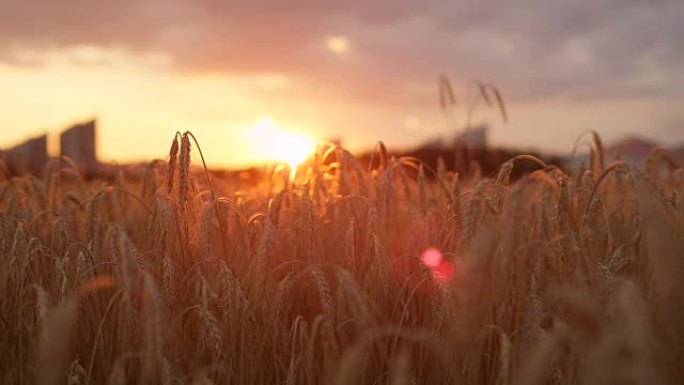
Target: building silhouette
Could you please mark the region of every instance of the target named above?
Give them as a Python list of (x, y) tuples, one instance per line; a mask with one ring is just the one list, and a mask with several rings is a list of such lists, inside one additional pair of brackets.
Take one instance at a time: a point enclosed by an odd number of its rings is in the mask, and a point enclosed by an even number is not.
[[(99, 168), (96, 149), (96, 120), (92, 120), (74, 125), (63, 131), (60, 137), (60, 155), (70, 158), (87, 175), (95, 173)], [(7, 169), (11, 175), (37, 174), (42, 171), (48, 159), (47, 146), (47, 135), (43, 135), (28, 140), (7, 150), (0, 152), (0, 156), (4, 161)]]
[(18, 174), (35, 173), (40, 171), (47, 161), (48, 157), (47, 152), (47, 135), (43, 135), (28, 140), (4, 152), (3, 155), (8, 171), (12, 174)]
[(89, 121), (72, 126), (63, 132), (60, 137), (60, 155), (68, 157), (81, 167), (83, 171), (88, 172), (94, 171), (98, 164), (95, 145), (96, 135), (96, 120)]

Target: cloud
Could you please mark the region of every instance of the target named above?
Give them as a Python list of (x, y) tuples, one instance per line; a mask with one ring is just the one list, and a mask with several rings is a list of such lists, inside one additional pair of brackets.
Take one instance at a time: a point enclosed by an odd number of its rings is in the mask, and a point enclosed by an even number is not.
[[(213, 73), (287, 78), (291, 97), (354, 101), (360, 103), (435, 105), (436, 77), (444, 72), (460, 79), (479, 78), (498, 85), (509, 99), (522, 100), (561, 97), (583, 98), (684, 97), (684, 53), (677, 39), (684, 35), (684, 2), (673, 0), (656, 1), (612, 0), (589, 2), (581, 0), (546, 1), (532, 0), (522, 4), (503, 0), (487, 2), (442, 0), (429, 2), (402, 1), (372, 1), (352, 3), (326, 0), (260, 2), (256, 1), (126, 0), (116, 2), (73, 0), (39, 2), (9, 2), (0, 14), (0, 60), (18, 65), (31, 65), (16, 52), (34, 52), (33, 62), (40, 61), (40, 52), (74, 51), (74, 47), (87, 47), (168, 58), (164, 62), (183, 74)], [(346, 40), (350, 49), (344, 56), (330, 52), (326, 43), (332, 35)]]

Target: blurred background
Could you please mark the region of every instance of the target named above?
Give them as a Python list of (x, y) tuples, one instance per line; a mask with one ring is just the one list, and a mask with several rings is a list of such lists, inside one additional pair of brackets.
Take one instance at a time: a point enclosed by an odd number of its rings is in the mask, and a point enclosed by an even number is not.
[[(240, 168), (268, 161), (279, 144), (304, 145), (313, 140), (332, 140), (356, 152), (370, 149), (380, 139), (391, 149), (406, 150), (446, 146), (465, 135), (475, 146), (568, 155), (580, 133), (593, 128), (610, 147), (630, 148), (635, 155), (660, 145), (684, 153), (684, 48), (684, 2), (677, 0), (629, 1), (534, 0), (525, 2), (460, 0), (365, 2), (313, 1), (124, 0), (115, 2), (78, 0), (25, 2), (1, 0), (0, 25), (0, 147), (6, 151), (30, 138), (39, 137), (21, 148), (47, 148), (47, 156), (65, 151), (60, 134), (74, 124), (93, 127), (93, 148), (82, 155), (107, 162), (129, 163), (165, 157), (175, 131), (191, 130), (198, 138), (210, 167)], [(497, 104), (493, 90), (499, 91), (504, 107)], [(80, 148), (80, 142), (67, 141), (66, 147)]]

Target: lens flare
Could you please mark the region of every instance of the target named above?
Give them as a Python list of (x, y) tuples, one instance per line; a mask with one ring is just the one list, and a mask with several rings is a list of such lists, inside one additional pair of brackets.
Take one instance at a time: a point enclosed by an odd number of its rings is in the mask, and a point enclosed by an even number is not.
[(429, 247), (421, 253), (420, 258), (421, 262), (431, 271), (433, 277), (436, 281), (443, 282), (449, 281), (454, 275), (454, 265), (449, 261), (445, 261), (442, 253), (437, 247)]
[(440, 250), (435, 247), (428, 247), (421, 255), (421, 262), (428, 267), (438, 267), (443, 261), (443, 256)]

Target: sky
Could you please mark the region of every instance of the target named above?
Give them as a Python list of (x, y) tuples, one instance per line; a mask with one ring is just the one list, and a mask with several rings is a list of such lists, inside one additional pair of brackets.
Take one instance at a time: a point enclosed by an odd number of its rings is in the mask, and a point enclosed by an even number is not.
[[(321, 0), (280, 1), (156, 0), (90, 0), (38, 1), (0, 0), (0, 149), (32, 136), (48, 132), (53, 153), (58, 132), (71, 124), (94, 117), (98, 119), (98, 153), (103, 160), (125, 162), (165, 157), (175, 132), (189, 130), (196, 135), (207, 159), (212, 165), (239, 166), (260, 162), (264, 155), (252, 132), (266, 121), (286, 131), (319, 139), (339, 138), (351, 150), (370, 148), (378, 139), (395, 149), (407, 148), (439, 136), (451, 136), (465, 125), (466, 110), (474, 103), (478, 81), (497, 86), (504, 98), (510, 118), (507, 124), (481, 102), (474, 110), (472, 121), (488, 123), (492, 145), (551, 152), (570, 152), (576, 138), (587, 129), (595, 129), (607, 143), (628, 135), (641, 135), (668, 146), (684, 142), (684, 0), (573, 0), (512, 2), (504, 0), (365, 1), (353, 2)], [(451, 78), (458, 104), (446, 114), (439, 107), (437, 83), (440, 76)]]

